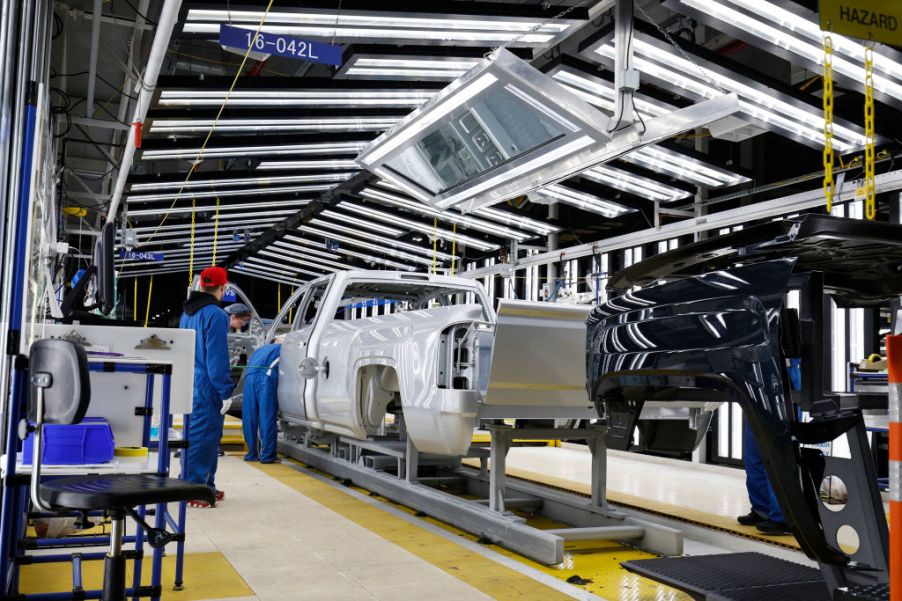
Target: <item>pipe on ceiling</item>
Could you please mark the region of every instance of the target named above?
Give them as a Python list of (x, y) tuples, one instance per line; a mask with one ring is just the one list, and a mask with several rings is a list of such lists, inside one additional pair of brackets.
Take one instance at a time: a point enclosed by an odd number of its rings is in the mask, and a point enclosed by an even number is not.
[(135, 122), (143, 123), (150, 105), (160, 71), (168, 49), (171, 36), (179, 15), (182, 0), (165, 0), (156, 28), (156, 32), (141, 86), (139, 97), (124, 151), (122, 157), (115, 185), (111, 197), (107, 220), (114, 220), (119, 206), (129, 173), (133, 163), (136, 148), (135, 141)]

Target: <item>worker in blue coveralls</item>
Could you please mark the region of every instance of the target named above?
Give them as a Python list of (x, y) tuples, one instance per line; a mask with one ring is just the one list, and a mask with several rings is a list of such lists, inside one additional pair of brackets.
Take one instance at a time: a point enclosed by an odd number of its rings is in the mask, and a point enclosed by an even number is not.
[[(767, 475), (765, 466), (747, 418), (743, 419), (743, 457), (746, 473), (746, 485), (752, 509), (750, 513), (739, 517), (738, 522), (743, 525), (756, 527), (761, 533), (769, 535), (783, 535), (790, 534), (790, 530)], [(790, 360), (788, 371), (791, 387), (797, 391), (801, 389), (800, 359), (794, 358)]]
[(279, 374), (278, 367), (281, 344), (266, 344), (255, 351), (248, 362), (245, 375), (242, 406), (242, 429), (248, 452), (244, 457), (245, 461), (259, 461), (263, 463), (274, 463), (278, 461), (276, 451), (278, 399), (277, 394)]
[[(218, 446), (222, 435), (224, 419), (224, 402), (232, 396), (234, 385), (230, 377), (230, 365), (227, 338), (230, 319), (219, 305), (227, 286), (227, 272), (223, 267), (211, 266), (200, 272), (200, 290), (192, 291), (183, 305), (183, 313), (180, 320), (180, 328), (195, 330), (194, 390), (191, 413), (188, 420), (188, 452), (187, 471), (181, 478), (194, 483), (205, 484), (216, 490), (216, 502), (223, 500), (224, 492), (215, 489), (215, 477), (218, 461)], [(205, 501), (193, 501), (192, 506), (210, 507)]]

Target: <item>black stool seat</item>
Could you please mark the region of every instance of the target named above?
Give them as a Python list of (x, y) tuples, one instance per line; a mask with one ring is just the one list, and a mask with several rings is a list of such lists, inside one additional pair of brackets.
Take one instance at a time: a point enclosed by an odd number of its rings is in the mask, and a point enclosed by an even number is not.
[(80, 510), (95, 510), (121, 508), (129, 508), (140, 505), (195, 500), (202, 500), (211, 504), (215, 503), (215, 492), (208, 486), (171, 478), (148, 474), (122, 474), (120, 475), (96, 475), (63, 477), (42, 482), (40, 486), (40, 493), (43, 500), (58, 507)]

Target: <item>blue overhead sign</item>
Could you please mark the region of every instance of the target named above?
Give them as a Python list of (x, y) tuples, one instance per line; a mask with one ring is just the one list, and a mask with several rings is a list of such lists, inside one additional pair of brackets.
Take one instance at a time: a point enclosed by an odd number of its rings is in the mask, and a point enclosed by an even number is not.
[(164, 253), (144, 252), (121, 249), (119, 251), (119, 258), (123, 259), (141, 261), (147, 261), (160, 262), (164, 261)]
[(255, 39), (255, 30), (236, 27), (220, 24), (219, 41), (222, 46), (233, 48), (245, 51), (249, 48), (254, 51), (272, 55), (276, 55), (300, 60), (337, 66), (342, 65), (342, 50), (340, 46), (335, 46), (291, 36), (260, 32)]

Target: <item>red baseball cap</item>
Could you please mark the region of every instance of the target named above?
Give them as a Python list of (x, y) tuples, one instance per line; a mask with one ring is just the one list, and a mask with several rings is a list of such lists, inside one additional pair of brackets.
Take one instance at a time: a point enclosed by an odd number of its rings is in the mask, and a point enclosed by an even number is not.
[(218, 266), (212, 266), (204, 269), (200, 275), (200, 285), (206, 287), (213, 287), (225, 285), (228, 283), (228, 277), (226, 269)]

